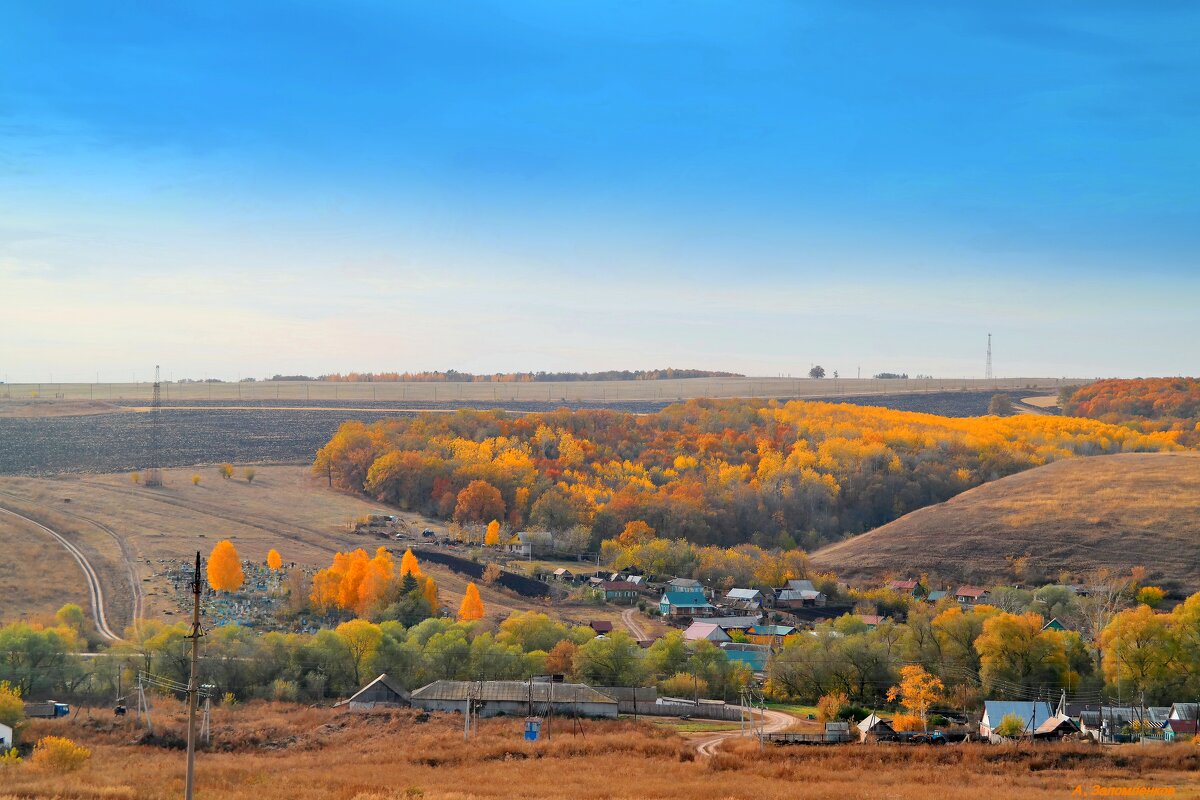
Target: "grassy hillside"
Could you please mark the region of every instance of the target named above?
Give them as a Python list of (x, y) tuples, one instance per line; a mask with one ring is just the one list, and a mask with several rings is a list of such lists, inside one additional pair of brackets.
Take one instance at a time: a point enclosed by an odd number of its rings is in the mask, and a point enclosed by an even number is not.
[(934, 580), (983, 582), (1010, 581), (1016, 579), (1012, 558), (1028, 557), (1029, 581), (1057, 578), (1062, 571), (1078, 574), (1103, 566), (1120, 570), (1144, 565), (1149, 580), (1184, 593), (1200, 588), (1200, 453), (1169, 454), (1127, 454), (1060, 461), (977, 487), (938, 505), (918, 510), (868, 533), (825, 548), (811, 555), (815, 564), (852, 580), (928, 572)]

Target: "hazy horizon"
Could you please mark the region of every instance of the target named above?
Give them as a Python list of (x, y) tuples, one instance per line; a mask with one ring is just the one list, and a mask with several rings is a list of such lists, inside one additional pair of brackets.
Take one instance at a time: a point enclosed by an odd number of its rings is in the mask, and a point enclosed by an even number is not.
[(998, 376), (1136, 376), (1195, 374), (1196, 297), (1200, 295), (1200, 111), (1195, 86), (1200, 8), (1115, 2), (1055, 6), (1022, 1), (994, 7), (937, 3), (571, 4), (532, 2), (397, 5), (359, 0), (345, 3), (228, 3), (146, 8), (83, 3), (5, 4), (0, 20), (0, 377), (15, 382), (147, 379), (156, 363), (177, 378), (457, 369), (473, 373), (688, 368), (798, 377), (815, 362), (847, 376), (887, 371), (982, 378), (989, 331)]

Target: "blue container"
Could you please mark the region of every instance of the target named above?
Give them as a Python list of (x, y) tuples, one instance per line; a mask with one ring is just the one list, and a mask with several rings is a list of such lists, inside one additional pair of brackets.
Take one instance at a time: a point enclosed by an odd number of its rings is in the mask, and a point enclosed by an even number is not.
[(525, 724), (524, 739), (527, 741), (537, 741), (540, 737), (541, 718), (526, 718)]

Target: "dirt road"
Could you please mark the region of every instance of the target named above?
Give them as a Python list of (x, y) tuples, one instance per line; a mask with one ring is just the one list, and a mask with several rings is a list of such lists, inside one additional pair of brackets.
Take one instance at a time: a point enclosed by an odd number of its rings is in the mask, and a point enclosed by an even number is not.
[(95, 570), (83, 552), (58, 532), (30, 518), (0, 506), (0, 512), (19, 519), (39, 529), (57, 540), (68, 552), (80, 566), (88, 587), (93, 622), (99, 635), (111, 641), (117, 641), (121, 639), (109, 626), (106, 618), (104, 593), (99, 579)]
[(633, 638), (640, 641), (649, 638), (645, 630), (638, 621), (637, 616), (640, 612), (635, 608), (629, 608), (621, 613), (621, 620)]
[[(735, 730), (709, 734), (695, 740), (698, 754), (705, 757), (714, 755), (725, 740), (742, 735), (740, 731)], [(798, 720), (791, 715), (783, 712), (765, 709), (761, 712), (764, 716), (763, 733), (775, 733), (783, 731), (795, 724)], [(760, 712), (756, 709), (752, 711), (756, 718)]]

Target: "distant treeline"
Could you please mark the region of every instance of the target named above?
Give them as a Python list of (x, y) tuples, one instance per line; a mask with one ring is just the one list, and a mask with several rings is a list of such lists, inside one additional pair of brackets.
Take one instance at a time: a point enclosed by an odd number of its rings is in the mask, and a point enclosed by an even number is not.
[(1142, 431), (1178, 431), (1184, 434), (1183, 444), (1200, 444), (1200, 379), (1189, 377), (1170, 377), (1166, 378), (1112, 379), (1099, 381), (1079, 387), (1066, 387), (1060, 391), (1059, 400), (1064, 414), (1094, 419), (1110, 423), (1128, 425)]
[(745, 376), (738, 373), (706, 370), (665, 368), (656, 370), (614, 370), (598, 372), (537, 372), (474, 374), (455, 370), (418, 372), (340, 373), (327, 374), (316, 377), (301, 375), (275, 375), (269, 380), (276, 381), (374, 382), (412, 382), (429, 383), (474, 382), (526, 383), (543, 382), (608, 381), (655, 380), (697, 378), (740, 378)]

